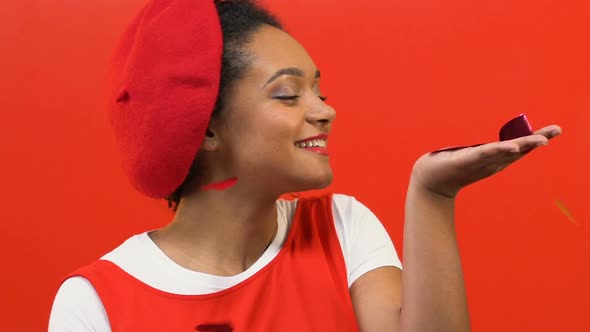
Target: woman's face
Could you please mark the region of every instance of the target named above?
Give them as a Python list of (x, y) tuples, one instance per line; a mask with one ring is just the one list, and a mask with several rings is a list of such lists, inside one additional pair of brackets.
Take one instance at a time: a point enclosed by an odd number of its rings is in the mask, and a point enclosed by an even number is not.
[(246, 184), (276, 190), (280, 193), (322, 188), (326, 186), (333, 180), (326, 143), (335, 115), (334, 109), (325, 103), (319, 87), (319, 71), (303, 47), (287, 33), (270, 26), (263, 26), (257, 32), (248, 47), (250, 54), (253, 58), (244, 76), (231, 87), (219, 123), (215, 136), (219, 143), (217, 151), (222, 157), (225, 170), (228, 176), (236, 176)]

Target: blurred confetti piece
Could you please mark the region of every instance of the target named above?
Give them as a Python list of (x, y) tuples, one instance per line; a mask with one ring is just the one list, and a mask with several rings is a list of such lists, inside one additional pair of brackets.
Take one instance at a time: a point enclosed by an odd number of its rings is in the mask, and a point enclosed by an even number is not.
[(555, 203), (560, 210), (573, 224), (578, 225), (578, 224), (573, 217), (572, 213), (569, 210), (562, 201), (558, 200), (555, 200)]
[(200, 188), (205, 191), (208, 190), (214, 190), (223, 191), (236, 184), (237, 180), (237, 178), (232, 178), (219, 182), (204, 185)]

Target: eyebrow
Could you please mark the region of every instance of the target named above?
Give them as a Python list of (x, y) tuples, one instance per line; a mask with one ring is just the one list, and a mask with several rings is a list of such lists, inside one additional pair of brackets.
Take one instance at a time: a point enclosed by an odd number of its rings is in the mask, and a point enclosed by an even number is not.
[[(291, 76), (304, 77), (305, 75), (303, 71), (301, 69), (293, 67), (288, 67), (290, 68), (284, 68), (279, 70), (273, 74), (270, 78), (265, 84), (264, 86), (268, 85), (269, 84), (273, 81), (282, 76), (287, 75)], [(316, 69), (315, 78), (320, 78), (320, 71)]]

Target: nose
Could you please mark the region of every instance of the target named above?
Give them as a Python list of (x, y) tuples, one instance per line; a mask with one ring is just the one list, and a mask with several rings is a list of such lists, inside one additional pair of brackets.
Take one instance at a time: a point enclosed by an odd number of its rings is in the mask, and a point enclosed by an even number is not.
[(310, 123), (316, 125), (322, 126), (327, 126), (335, 120), (336, 116), (336, 112), (334, 108), (327, 104), (323, 101), (318, 99), (312, 106), (306, 114), (306, 120)]

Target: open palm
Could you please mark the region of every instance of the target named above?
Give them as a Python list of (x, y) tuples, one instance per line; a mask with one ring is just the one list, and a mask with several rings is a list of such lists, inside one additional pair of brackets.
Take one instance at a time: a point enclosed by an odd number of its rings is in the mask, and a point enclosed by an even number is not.
[(548, 144), (548, 141), (561, 133), (561, 128), (555, 124), (543, 128), (530, 135), (506, 141), (489, 143), (473, 147), (467, 147), (462, 149), (425, 154), (416, 161), (412, 175), (413, 180), (427, 189), (436, 193), (449, 197), (455, 197), (461, 188), (497, 173), (538, 147)]

